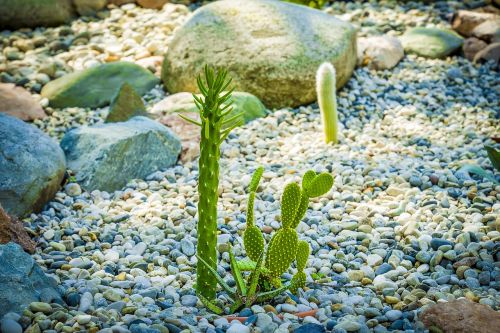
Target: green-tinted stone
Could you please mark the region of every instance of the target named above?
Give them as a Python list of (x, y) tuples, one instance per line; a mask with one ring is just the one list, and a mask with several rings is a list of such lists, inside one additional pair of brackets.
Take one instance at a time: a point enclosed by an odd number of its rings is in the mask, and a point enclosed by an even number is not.
[(41, 95), (49, 99), (50, 106), (58, 108), (71, 107), (84, 107), (95, 108), (104, 106), (110, 103), (124, 83), (128, 83), (138, 94), (144, 94), (150, 90), (159, 83), (159, 79), (147, 70), (135, 64), (127, 62), (114, 62), (100, 65), (89, 68), (85, 70), (69, 74), (50, 82), (42, 88)]
[(125, 83), (121, 86), (120, 90), (113, 100), (111, 104), (109, 113), (105, 121), (106, 123), (113, 122), (121, 122), (126, 121), (135, 116), (147, 116), (147, 114), (145, 106), (140, 95), (136, 92), (132, 86), (127, 83)]
[(445, 29), (431, 28), (418, 27), (406, 31), (400, 39), (406, 52), (416, 54), (420, 56), (431, 58), (443, 58), (451, 54), (460, 48), (463, 43), (463, 38), (452, 30)]

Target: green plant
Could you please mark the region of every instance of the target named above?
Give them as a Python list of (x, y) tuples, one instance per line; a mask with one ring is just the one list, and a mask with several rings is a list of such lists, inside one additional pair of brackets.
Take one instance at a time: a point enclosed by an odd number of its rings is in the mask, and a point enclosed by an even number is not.
[[(310, 198), (318, 197), (329, 191), (333, 184), (333, 178), (330, 174), (324, 173), (318, 175), (310, 169), (304, 176), (302, 182), (302, 188), (296, 183), (291, 183), (286, 186), (281, 200), (281, 213), (282, 227), (273, 236), (265, 252), (264, 236), (254, 223), (254, 207), (255, 193), (264, 169), (258, 167), (253, 176), (249, 188), (249, 198), (247, 208), (247, 226), (243, 237), (245, 250), (249, 258), (236, 261), (233, 252), (229, 251), (231, 271), (236, 284), (236, 289), (230, 288), (210, 263), (199, 257), (200, 262), (207, 268), (233, 301), (230, 312), (236, 311), (243, 305), (249, 307), (255, 302), (261, 302), (272, 298), (287, 290), (296, 293), (298, 288), (304, 288), (306, 280), (306, 275), (304, 271), (310, 251), (307, 241), (298, 240), (297, 227), (306, 212)], [(295, 260), (297, 271), (291, 281), (283, 284), (281, 280), (281, 276)], [(210, 309), (217, 313), (222, 313), (222, 309), (217, 305), (206, 298), (200, 297), (201, 301)], [(249, 272), (245, 278), (243, 272)]]
[(318, 102), (320, 109), (324, 131), (325, 142), (327, 143), (331, 142), (338, 143), (338, 120), (336, 94), (336, 78), (335, 69), (333, 65), (329, 63), (323, 63), (318, 69), (316, 77), (316, 89)]
[(500, 171), (500, 151), (496, 149), (492, 146), (485, 146), (485, 148), (487, 152), (487, 154), (492, 164), (497, 171)]
[[(196, 80), (202, 97), (193, 94), (195, 103), (200, 113), (201, 123), (180, 114), (183, 119), (201, 127), (198, 189), (199, 193), (197, 239), (197, 253), (200, 258), (209, 263), (211, 268), (215, 268), (216, 256), (217, 226), (217, 211), (219, 176), (220, 145), (234, 128), (241, 123), (234, 121), (241, 118), (241, 114), (229, 116), (232, 110), (231, 105), (231, 96), (233, 89), (225, 92), (232, 80), (227, 78), (227, 71), (223, 69), (215, 73), (215, 69), (205, 66), (204, 72), (205, 76), (205, 83), (200, 74)], [(217, 285), (217, 281), (205, 265), (197, 265), (197, 293), (210, 301), (215, 298)]]
[(311, 7), (312, 8), (320, 9), (321, 8), (325, 5), (326, 1), (324, 0), (284, 0), (287, 2), (298, 4)]

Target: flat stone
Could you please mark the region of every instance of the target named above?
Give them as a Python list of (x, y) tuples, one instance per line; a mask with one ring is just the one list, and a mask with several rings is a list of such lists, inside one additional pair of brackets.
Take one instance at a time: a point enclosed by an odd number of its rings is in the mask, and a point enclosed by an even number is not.
[(429, 58), (443, 58), (453, 53), (463, 45), (463, 38), (451, 30), (434, 28), (430, 28), (416, 27), (418, 28), (413, 28), (405, 32), (400, 38), (400, 40), (406, 52), (417, 54), (417, 55)]

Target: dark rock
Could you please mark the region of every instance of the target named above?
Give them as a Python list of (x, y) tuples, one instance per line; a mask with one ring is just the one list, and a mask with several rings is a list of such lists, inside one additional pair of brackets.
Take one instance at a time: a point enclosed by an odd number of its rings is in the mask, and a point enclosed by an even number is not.
[(9, 243), (5, 245), (0, 245), (0, 281), (0, 317), (9, 312), (22, 312), (24, 308), (32, 302), (37, 302), (56, 303), (63, 304), (63, 301), (58, 291), (56, 282), (45, 274), (31, 256), (24, 252), (20, 246), (14, 243)]
[(0, 28), (5, 28), (16, 29), (29, 27), (48, 26), (54, 26), (63, 24), (69, 21), (75, 13), (73, 9), (72, 0), (5, 0), (1, 2), (0, 21)]
[(322, 333), (326, 332), (325, 327), (321, 325), (313, 323), (308, 323), (306, 324), (301, 326), (293, 331), (295, 333)]
[(7, 115), (0, 114), (0, 202), (7, 213), (21, 217), (33, 211), (39, 211), (47, 201), (53, 197), (59, 188), (65, 172), (65, 161), (64, 154), (57, 143), (37, 128), (18, 119)]
[(453, 247), (453, 242), (444, 239), (436, 238), (432, 238), (430, 243), (431, 247), (435, 250), (438, 250), (439, 247), (444, 245), (448, 245)]

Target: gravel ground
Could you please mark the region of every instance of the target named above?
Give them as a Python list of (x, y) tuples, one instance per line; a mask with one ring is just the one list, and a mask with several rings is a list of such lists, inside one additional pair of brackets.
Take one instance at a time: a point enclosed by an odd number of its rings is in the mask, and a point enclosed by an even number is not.
[[(279, 199), (286, 182), (297, 181), (307, 169), (332, 172), (336, 179), (332, 191), (314, 201), (298, 229), (300, 238), (308, 241), (312, 249), (307, 268), (308, 288), (297, 297), (285, 293), (270, 304), (242, 310), (240, 316), (248, 316), (247, 325), (228, 324), (227, 319), (208, 314), (194, 295), (198, 163), (189, 163), (156, 173), (143, 180), (133, 180), (121, 191), (84, 193), (76, 183), (69, 183), (41, 213), (28, 218), (37, 244), (36, 261), (58, 281), (69, 307), (50, 305), (51, 309), (33, 307), (18, 320), (32, 332), (178, 332), (182, 330), (197, 332), (288, 332), (308, 323), (319, 324), (335, 332), (422, 331), (416, 318), (420, 307), (440, 301), (466, 297), (499, 310), (500, 267), (498, 255), (500, 186), (460, 170), (464, 164), (477, 164), (492, 173), (483, 145), (498, 131), (498, 70), (490, 64), (474, 65), (460, 56), (434, 61), (407, 55), (393, 70), (378, 72), (359, 67), (338, 97), (342, 133), (338, 146), (323, 144), (318, 105), (277, 111), (235, 130), (222, 147), (218, 243), (221, 275), (228, 273), (228, 243), (232, 244), (236, 256), (243, 255), (241, 236), (245, 226), (246, 186), (254, 169), (261, 164), (266, 168), (256, 200), (256, 220), (268, 237), (279, 225)], [(67, 72), (102, 62), (111, 52), (102, 52), (130, 39), (137, 42), (127, 50), (115, 50), (122, 59), (136, 59), (147, 49), (149, 56), (163, 53), (173, 30), (190, 15), (186, 6), (168, 6), (160, 13), (131, 6), (111, 11), (108, 17), (98, 21), (77, 20), (71, 26), (74, 35), (91, 29), (96, 34), (85, 43), (74, 46), (52, 58), (52, 53), (29, 54), (19, 62), (6, 64), (35, 70), (49, 57)], [(433, 7), (412, 3), (403, 6), (381, 1), (375, 4), (335, 3), (331, 10), (361, 27), (361, 36), (380, 32), (398, 35), (407, 27), (422, 24), (448, 25), (445, 19), (461, 2), (439, 2)], [(103, 121), (108, 109), (88, 110), (75, 108), (60, 110), (47, 108), (51, 116), (35, 124), (58, 139), (69, 128)], [(165, 96), (160, 86), (145, 97), (149, 107)], [(39, 30), (50, 42), (63, 28)], [(315, 317), (297, 318), (293, 313), (319, 308)], [(26, 86), (36, 92), (36, 81), (27, 76)], [(115, 28), (118, 22), (124, 31)]]

